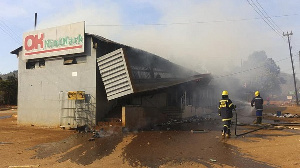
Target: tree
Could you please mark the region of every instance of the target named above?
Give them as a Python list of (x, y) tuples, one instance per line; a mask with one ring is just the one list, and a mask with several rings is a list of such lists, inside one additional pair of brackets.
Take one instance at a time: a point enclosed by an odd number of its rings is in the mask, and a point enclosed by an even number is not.
[(265, 95), (276, 95), (281, 94), (280, 80), (279, 76), (280, 72), (280, 68), (279, 67), (272, 58), (268, 58), (265, 52), (266, 51), (257, 51), (259, 52), (255, 52), (249, 56), (247, 61), (243, 62), (243, 66), (241, 67), (241, 71), (247, 71), (246, 73), (240, 76), (241, 79), (246, 86), (246, 91), (251, 92), (257, 90), (261, 91)]
[(2, 99), (0, 99), (0, 103), (10, 105), (17, 105), (17, 97), (18, 85), (18, 81), (16, 77), (14, 76), (8, 76), (6, 80), (0, 80), (0, 97), (2, 97)]

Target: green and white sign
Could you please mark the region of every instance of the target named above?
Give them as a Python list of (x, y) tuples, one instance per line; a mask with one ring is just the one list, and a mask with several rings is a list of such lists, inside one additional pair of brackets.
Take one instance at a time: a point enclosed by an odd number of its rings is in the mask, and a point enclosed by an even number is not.
[(22, 59), (31, 59), (49, 57), (79, 53), (84, 53), (84, 40), (85, 26), (85, 22), (80, 22), (67, 25), (51, 28), (42, 30), (38, 30), (24, 33), (23, 38), (23, 52)]

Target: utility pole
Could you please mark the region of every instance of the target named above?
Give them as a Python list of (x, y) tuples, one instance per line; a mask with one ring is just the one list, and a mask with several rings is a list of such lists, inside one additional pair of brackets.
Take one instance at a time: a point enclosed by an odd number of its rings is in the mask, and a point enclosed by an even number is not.
[(295, 92), (296, 100), (296, 104), (299, 105), (298, 100), (297, 90), (296, 83), (295, 75), (293, 62), (291, 50), (292, 48), (290, 44), (290, 36), (293, 35), (292, 30), (289, 34), (288, 31), (286, 35), (283, 31), (283, 36), (287, 36), (288, 37), (288, 41), (289, 47), (290, 55), (292, 66), (293, 75), (294, 81)]
[(35, 19), (34, 30), (36, 30), (37, 20), (37, 13), (35, 13)]

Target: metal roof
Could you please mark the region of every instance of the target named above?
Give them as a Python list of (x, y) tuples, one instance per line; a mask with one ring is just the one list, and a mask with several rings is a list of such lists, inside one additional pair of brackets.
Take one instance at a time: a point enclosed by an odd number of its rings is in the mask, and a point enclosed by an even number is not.
[(130, 94), (138, 93), (160, 89), (191, 82), (195, 81), (199, 85), (206, 85), (211, 79), (211, 74), (200, 74), (196, 72), (183, 67), (173, 63), (165, 59), (150, 53), (137, 49), (126, 46), (124, 48), (120, 48), (116, 50), (99, 57), (97, 60), (101, 76), (106, 92), (108, 101), (114, 99)]
[(207, 85), (210, 81), (212, 78), (213, 77), (209, 74), (199, 74), (201, 75), (197, 75), (184, 78), (180, 78), (164, 79), (158, 79), (154, 81), (149, 80), (145, 80), (142, 82), (134, 85), (136, 93), (138, 92), (142, 92), (156, 90), (170, 87), (187, 83), (195, 82), (195, 85), (202, 86)]
[[(85, 33), (86, 35), (98, 40), (104, 44), (112, 47), (104, 51), (107, 53), (103, 53), (97, 60), (103, 83), (104, 83), (108, 99), (109, 100), (129, 94), (136, 93), (160, 89), (191, 82), (196, 81), (201, 85), (206, 85), (212, 78), (210, 74), (201, 74), (171, 62), (157, 55), (139, 49), (115, 42), (98, 35)], [(110, 53), (116, 52), (116, 48), (122, 49), (122, 59), (116, 59), (120, 57)], [(22, 50), (22, 46), (10, 52), (13, 54), (17, 54)], [(110, 60), (109, 56), (117, 56), (111, 59), (115, 61), (102, 64), (101, 61)], [(112, 77), (115, 79), (111, 79), (107, 82), (108, 77)], [(124, 69), (120, 69), (121, 65)], [(96, 51), (100, 51), (104, 50), (102, 49)]]
[(15, 54), (18, 55), (20, 51), (21, 51), (23, 47), (21, 46), (16, 49), (10, 52), (11, 54)]

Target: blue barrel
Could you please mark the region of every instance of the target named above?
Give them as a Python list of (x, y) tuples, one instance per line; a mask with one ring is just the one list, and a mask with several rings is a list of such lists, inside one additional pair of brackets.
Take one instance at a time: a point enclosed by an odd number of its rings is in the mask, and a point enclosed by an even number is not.
[(277, 111), (277, 116), (281, 116), (281, 111)]

